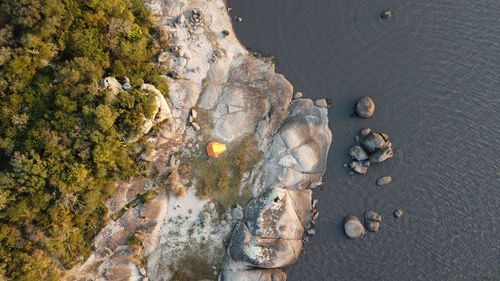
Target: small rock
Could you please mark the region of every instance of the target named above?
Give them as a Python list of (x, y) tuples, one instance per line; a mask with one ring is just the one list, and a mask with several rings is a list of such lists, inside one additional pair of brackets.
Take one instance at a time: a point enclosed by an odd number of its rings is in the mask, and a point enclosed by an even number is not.
[(179, 24), (183, 24), (185, 21), (185, 17), (183, 14), (181, 15), (177, 18), (177, 21)]
[(372, 221), (377, 222), (381, 222), (382, 218), (381, 215), (373, 211), (368, 211), (366, 212), (365, 213), (365, 222)]
[(389, 139), (389, 135), (385, 133), (381, 133), (381, 135), (384, 139), (384, 140), (388, 141)]
[(190, 114), (193, 119), (196, 119), (198, 115), (196, 114), (198, 114), (197, 111), (196, 111), (193, 109), (191, 109), (191, 114)]
[(312, 220), (313, 221), (317, 221), (317, 219), (319, 216), (319, 211), (316, 211), (312, 217), (311, 221)]
[(199, 125), (195, 122), (192, 122), (191, 124), (193, 128), (195, 131), (199, 131), (201, 129)]
[(215, 204), (213, 202), (209, 202), (207, 205), (207, 209), (210, 211), (213, 211), (215, 208)]
[(375, 111), (375, 105), (373, 101), (370, 97), (362, 97), (357, 103), (356, 108), (356, 112), (358, 116), (364, 118), (368, 118), (372, 117)]
[(353, 146), (349, 151), (349, 155), (353, 158), (359, 161), (365, 160), (369, 158), (368, 154), (366, 153), (362, 147), (358, 146)]
[(353, 176), (354, 176), (355, 173), (352, 171), (348, 171), (348, 175)]
[(199, 219), (200, 217), (200, 222), (202, 225), (206, 225), (210, 222), (211, 218), (210, 212), (209, 214), (207, 211), (202, 211), (201, 213), (200, 211)]
[(357, 144), (360, 140), (360, 137), (356, 135), (354, 138), (354, 140)]
[(244, 215), (242, 210), (243, 209), (235, 207), (237, 208), (233, 208), (231, 212), (231, 215), (234, 220), (239, 220), (243, 219)]
[(321, 107), (328, 107), (328, 105), (326, 99), (316, 99), (318, 100), (314, 100), (316, 101), (314, 102), (316, 106)]
[(368, 167), (370, 167), (371, 163), (368, 161), (363, 161), (363, 166)]
[(132, 89), (132, 87), (130, 83), (124, 82), (126, 83), (122, 84), (122, 86), (123, 90), (127, 91), (131, 91)]
[(402, 209), (396, 209), (393, 214), (395, 218), (399, 218), (403, 216), (404, 212)]
[(370, 157), (369, 161), (373, 163), (379, 163), (384, 161), (388, 159), (393, 157), (392, 143), (389, 140), (382, 148), (370, 156)]
[(230, 32), (227, 30), (223, 30), (222, 33), (223, 37), (226, 37), (230, 35)]
[(313, 228), (309, 229), (308, 228), (307, 233), (308, 235), (313, 236), (316, 234), (315, 229), (311, 229)]
[(393, 16), (393, 12), (389, 9), (388, 9), (384, 11), (380, 14), (380, 16), (382, 19), (386, 19)]
[(344, 231), (347, 236), (351, 239), (358, 239), (362, 238), (365, 233), (365, 229), (358, 218), (355, 216), (349, 215), (344, 218)]
[(222, 55), (221, 51), (217, 49), (215, 49), (213, 55), (216, 57), (221, 57)]
[(376, 183), (379, 186), (381, 186), (389, 184), (392, 182), (392, 177), (390, 176), (383, 176), (379, 178)]
[(363, 137), (360, 142), (361, 146), (369, 153), (373, 153), (377, 151), (382, 148), (385, 144), (386, 142), (380, 134), (376, 133), (369, 133), (369, 134)]
[(350, 163), (350, 167), (357, 173), (360, 174), (366, 174), (368, 169), (369, 168), (365, 167), (361, 161), (354, 161)]
[(244, 20), (240, 17), (235, 17), (236, 22), (241, 22)]
[(372, 131), (372, 129), (370, 128), (363, 128), (365, 129), (361, 130), (361, 134), (363, 137), (371, 133)]
[(376, 232), (378, 231), (380, 227), (380, 223), (375, 221), (368, 221), (366, 225), (366, 229), (371, 232)]
[(317, 208), (319, 201), (318, 199), (314, 199), (312, 202), (312, 208), (315, 209)]
[(294, 94), (293, 98), (295, 99), (299, 99), (299, 98), (303, 97), (303, 93), (299, 91), (295, 93)]
[(308, 236), (304, 236), (303, 238), (302, 236), (302, 240), (304, 243), (308, 243), (309, 241), (309, 237)]

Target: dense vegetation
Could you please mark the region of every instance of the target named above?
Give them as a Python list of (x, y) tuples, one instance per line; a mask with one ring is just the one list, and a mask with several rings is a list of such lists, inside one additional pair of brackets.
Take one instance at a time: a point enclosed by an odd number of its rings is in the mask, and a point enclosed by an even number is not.
[(151, 104), (151, 99), (136, 89), (113, 98), (98, 86), (104, 76), (129, 77), (135, 87), (144, 81), (155, 84), (165, 93), (167, 85), (162, 85), (158, 72), (150, 62), (155, 52), (152, 41), (153, 23), (150, 15), (139, 0), (0, 0), (0, 276), (0, 280), (59, 280), (64, 270), (84, 260), (92, 249), (92, 239), (103, 225), (103, 218), (106, 212), (103, 202), (114, 190), (115, 179), (138, 175), (140, 171), (134, 161), (134, 146), (122, 141), (138, 129)]

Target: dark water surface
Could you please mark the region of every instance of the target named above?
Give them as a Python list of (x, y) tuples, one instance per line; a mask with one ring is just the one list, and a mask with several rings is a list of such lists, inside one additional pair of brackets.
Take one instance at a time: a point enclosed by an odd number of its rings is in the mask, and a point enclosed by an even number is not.
[[(290, 280), (302, 281), (317, 280), (382, 280), (386, 281), (423, 280), (500, 280), (500, 236), (498, 232), (500, 197), (500, 0), (229, 0), (233, 15), (244, 17), (244, 22), (234, 25), (243, 44), (264, 54), (276, 56), (278, 69), (307, 97), (330, 97), (334, 103), (330, 113), (334, 138), (325, 179), (327, 186), (314, 194), (320, 199), (320, 217), (316, 235), (306, 247), (306, 252), (297, 263), (287, 270)], [(353, 143), (353, 136), (366, 126), (390, 134), (396, 149), (395, 157), (384, 163), (371, 167), (367, 175), (350, 177), (341, 164), (348, 161), (346, 152)], [(375, 210), (383, 215), (380, 233), (370, 233), (361, 241), (350, 241), (342, 234), (341, 221), (346, 214), (362, 215), (365, 210)], [(373, 96), (378, 109), (374, 118), (365, 121), (351, 116), (355, 100), (366, 95)], [(385, 174), (393, 175), (393, 184), (377, 188), (375, 180)], [(381, 20), (377, 14), (390, 7), (396, 15), (388, 20)], [(398, 220), (392, 217), (393, 209), (404, 208), (405, 216)]]

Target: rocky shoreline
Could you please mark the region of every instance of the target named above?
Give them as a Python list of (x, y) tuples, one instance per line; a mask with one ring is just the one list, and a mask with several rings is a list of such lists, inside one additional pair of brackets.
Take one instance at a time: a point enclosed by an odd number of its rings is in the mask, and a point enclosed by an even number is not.
[[(286, 280), (286, 274), (279, 269), (290, 265), (298, 259), (304, 244), (314, 232), (314, 225), (319, 214), (315, 209), (318, 201), (312, 199), (312, 189), (322, 184), (321, 180), (326, 168), (326, 160), (332, 137), (328, 124), (327, 102), (322, 99), (314, 101), (293, 93), (293, 87), (282, 74), (276, 74), (272, 61), (254, 56), (240, 44), (234, 34), (224, 0), (145, 0), (145, 5), (157, 15), (161, 33), (159, 43), (162, 50), (157, 62), (165, 71), (170, 90), (166, 99), (152, 84), (139, 86), (157, 98), (157, 110), (154, 118), (145, 122), (143, 133), (150, 148), (141, 158), (151, 166), (149, 177), (118, 183), (116, 195), (107, 202), (110, 213), (110, 221), (97, 236), (94, 243), (96, 249), (85, 263), (69, 271), (67, 280), (168, 280), (187, 276), (195, 280)], [(204, 149), (207, 141), (220, 141), (228, 146), (227, 157), (235, 157), (239, 172), (226, 180), (236, 185), (227, 187), (233, 191), (220, 190), (225, 178), (217, 178), (213, 188), (201, 175), (210, 176), (224, 160), (217, 159), (200, 168), (198, 162), (208, 161)], [(135, 86), (124, 80), (122, 84), (110, 76), (103, 85), (119, 91), (125, 91)], [(204, 272), (198, 273), (186, 271), (180, 264), (195, 264), (201, 260)], [(248, 150), (252, 163), (241, 163), (239, 155)], [(164, 185), (168, 185), (168, 192), (163, 192)], [(230, 160), (227, 169), (232, 169)]]

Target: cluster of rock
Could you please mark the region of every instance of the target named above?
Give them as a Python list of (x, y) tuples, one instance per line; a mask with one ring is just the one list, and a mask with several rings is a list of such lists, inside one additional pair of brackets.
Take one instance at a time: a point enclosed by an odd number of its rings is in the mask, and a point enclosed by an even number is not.
[(359, 141), (359, 145), (356, 145), (351, 148), (348, 153), (355, 160), (350, 163), (350, 167), (358, 174), (366, 174), (369, 166), (373, 163), (380, 163), (388, 159), (393, 157), (393, 147), (388, 135), (384, 133), (377, 133), (368, 128), (366, 128), (361, 131), (361, 137)]
[(361, 222), (358, 217), (353, 215), (349, 215), (344, 218), (344, 231), (347, 236), (351, 239), (361, 239), (365, 234), (365, 229), (371, 232), (378, 232), (382, 219), (381, 215), (373, 211), (366, 211), (364, 217), (365, 227)]

